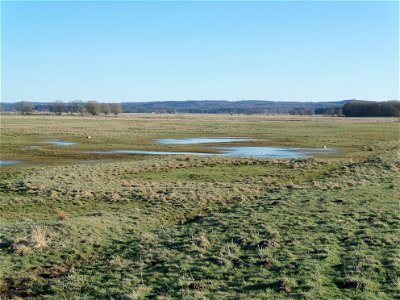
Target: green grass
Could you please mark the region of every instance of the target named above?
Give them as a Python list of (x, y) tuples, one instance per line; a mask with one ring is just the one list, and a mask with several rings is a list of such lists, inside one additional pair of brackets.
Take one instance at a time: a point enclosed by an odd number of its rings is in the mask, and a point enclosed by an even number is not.
[[(157, 116), (144, 115), (121, 118), (96, 118), (62, 117), (63, 123), (58, 123), (59, 118), (38, 116), (31, 117), (1, 116), (1, 159), (18, 159), (51, 165), (2, 167), (0, 190), (0, 296), (5, 299), (15, 297), (34, 299), (329, 299), (399, 299), (400, 289), (400, 239), (399, 194), (398, 124), (389, 119), (341, 119), (240, 116)], [(337, 154), (323, 158), (290, 160), (185, 156), (171, 157), (115, 155), (106, 157), (107, 161), (97, 164), (77, 164), (76, 160), (105, 157), (80, 154), (81, 150), (121, 148), (185, 151), (198, 151), (202, 146), (185, 145), (181, 146), (152, 145), (151, 138), (190, 136), (247, 136), (263, 139), (252, 144), (309, 147), (324, 145), (340, 149)], [(40, 153), (24, 148), (50, 138), (78, 141), (82, 144), (66, 148), (45, 145)], [(45, 229), (47, 245), (35, 249), (31, 233), (39, 228)], [(85, 139), (88, 131), (93, 139)]]

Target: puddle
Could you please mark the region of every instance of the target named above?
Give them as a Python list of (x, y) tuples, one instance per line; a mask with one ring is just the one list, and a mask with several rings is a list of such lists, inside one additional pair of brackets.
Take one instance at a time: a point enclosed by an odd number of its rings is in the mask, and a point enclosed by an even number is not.
[(251, 157), (266, 158), (304, 158), (312, 156), (314, 154), (331, 154), (335, 153), (335, 149), (329, 148), (317, 148), (313, 149), (303, 148), (289, 148), (267, 147), (227, 147), (219, 148), (215, 147), (213, 148), (221, 150), (220, 155), (227, 156)]
[[(219, 150), (221, 152), (213, 155), (232, 156), (247, 157), (270, 158), (303, 158), (310, 157), (314, 154), (333, 154), (337, 150), (330, 148), (289, 148), (253, 146), (247, 146), (236, 147), (210, 147), (209, 149)], [(207, 144), (218, 143), (241, 142), (255, 141), (257, 139), (251, 138), (227, 137), (202, 137), (198, 138), (167, 139), (160, 139), (154, 140), (155, 143), (162, 144), (173, 144), (177, 145), (190, 144)], [(175, 153), (169, 152), (158, 152), (157, 154), (167, 155), (168, 154), (192, 154), (201, 155), (205, 153), (198, 153), (190, 152), (192, 153), (176, 152)], [(156, 154), (150, 151), (145, 154)], [(131, 153), (135, 154), (135, 150)]]
[[(140, 150), (129, 149), (96, 151), (86, 152), (84, 153), (105, 154), (119, 154), (154, 155), (199, 155), (208, 156), (212, 155), (219, 156), (255, 157), (260, 158), (306, 158), (318, 154), (318, 155), (322, 154), (326, 155), (335, 153), (337, 151), (333, 148), (289, 148), (275, 147), (253, 146), (229, 146), (221, 147), (211, 146), (206, 149), (217, 151), (217, 153), (195, 152), (178, 152), (162, 151)], [(172, 144), (176, 145), (195, 144), (209, 144), (218, 143), (241, 142), (253, 141), (257, 140), (253, 138), (231, 137), (199, 137), (195, 138), (169, 139), (158, 139), (154, 140), (155, 143), (168, 145)], [(60, 140), (47, 140), (46, 143), (62, 146), (69, 146), (79, 143)], [(99, 160), (82, 160), (77, 163), (92, 164), (100, 162)]]
[(102, 154), (134, 154), (155, 155), (214, 155), (209, 153), (193, 152), (174, 152), (158, 151), (154, 151), (134, 150), (109, 150), (107, 151), (97, 151), (91, 152), (89, 153)]
[(78, 144), (77, 142), (71, 142), (60, 140), (46, 140), (48, 141), (44, 141), (44, 143), (56, 145), (61, 146), (68, 146)]
[(15, 165), (21, 163), (21, 161), (19, 160), (0, 160), (0, 166), (8, 166)]
[(200, 144), (219, 143), (240, 142), (253, 141), (256, 139), (249, 138), (227, 137), (201, 137), (199, 138), (193, 138), (171, 139), (157, 139), (153, 141), (158, 144), (174, 144), (178, 145), (191, 144)]
[(119, 150), (97, 151), (90, 153), (101, 154), (134, 154), (157, 155), (201, 155), (230, 156), (247, 157), (270, 158), (303, 158), (310, 157), (314, 154), (331, 154), (335, 153), (335, 149), (327, 148), (328, 149), (320, 148), (311, 149), (303, 148), (288, 148), (266, 147), (212, 147), (211, 149), (219, 150), (219, 153), (188, 152), (179, 152), (157, 151), (131, 150)]

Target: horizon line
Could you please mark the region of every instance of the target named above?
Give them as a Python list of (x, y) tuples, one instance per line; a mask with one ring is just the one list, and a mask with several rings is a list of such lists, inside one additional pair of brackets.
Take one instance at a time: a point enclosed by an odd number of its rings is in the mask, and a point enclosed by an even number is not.
[(86, 100), (82, 99), (66, 100), (57, 99), (53, 100), (10, 100), (4, 101), (0, 100), (0, 103), (16, 103), (25, 101), (32, 103), (52, 103), (56, 101), (61, 101), (67, 103), (78, 101), (86, 102), (91, 101), (95, 101), (99, 103), (141, 103), (164, 102), (195, 102), (216, 101), (233, 102), (250, 101), (269, 102), (273, 102), (277, 103), (281, 102), (290, 103), (288, 102), (295, 103), (316, 103), (327, 102), (327, 103), (331, 102), (354, 101), (368, 101), (375, 102), (396, 101), (400, 101), (400, 99), (396, 99), (374, 100), (365, 99), (347, 98), (349, 99), (331, 100), (323, 100), (313, 101), (301, 100), (297, 101), (293, 100), (278, 100), (256, 99), (241, 99), (237, 100), (217, 99), (207, 99), (199, 100), (195, 99), (179, 100), (147, 100), (141, 101), (143, 100), (135, 101), (130, 100), (112, 101), (103, 101), (92, 99)]

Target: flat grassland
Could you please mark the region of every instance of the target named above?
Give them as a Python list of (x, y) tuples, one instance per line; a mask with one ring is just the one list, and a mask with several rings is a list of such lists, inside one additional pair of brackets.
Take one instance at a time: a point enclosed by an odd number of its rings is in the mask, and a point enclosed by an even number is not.
[[(0, 299), (16, 298), (39, 299), (368, 299), (400, 299), (399, 214), (399, 124), (397, 119), (355, 119), (312, 117), (202, 115), (126, 115), (118, 117), (38, 116), (22, 116), (2, 115), (1, 120), (1, 160), (22, 160), (24, 164), (0, 167)], [(228, 145), (336, 148), (337, 153), (306, 159), (270, 159), (214, 156), (196, 156), (110, 155), (89, 153), (98, 150), (120, 149), (213, 152), (204, 145), (163, 145), (151, 143), (158, 138), (207, 137), (249, 137), (258, 139), (251, 142), (235, 142)], [(49, 138), (78, 142), (70, 147), (44, 144)]]

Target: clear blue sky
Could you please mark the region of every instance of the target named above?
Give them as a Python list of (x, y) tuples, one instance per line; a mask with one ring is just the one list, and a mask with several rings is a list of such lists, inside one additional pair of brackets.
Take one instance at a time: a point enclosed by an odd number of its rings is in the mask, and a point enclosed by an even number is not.
[(69, 100), (131, 101), (224, 99), (228, 100), (251, 99), (306, 101), (323, 101), (349, 99), (386, 100), (399, 98), (399, 5), (397, 1), (387, 2), (168, 2), (1, 2), (1, 98), (2, 102), (26, 100), (37, 101)]

